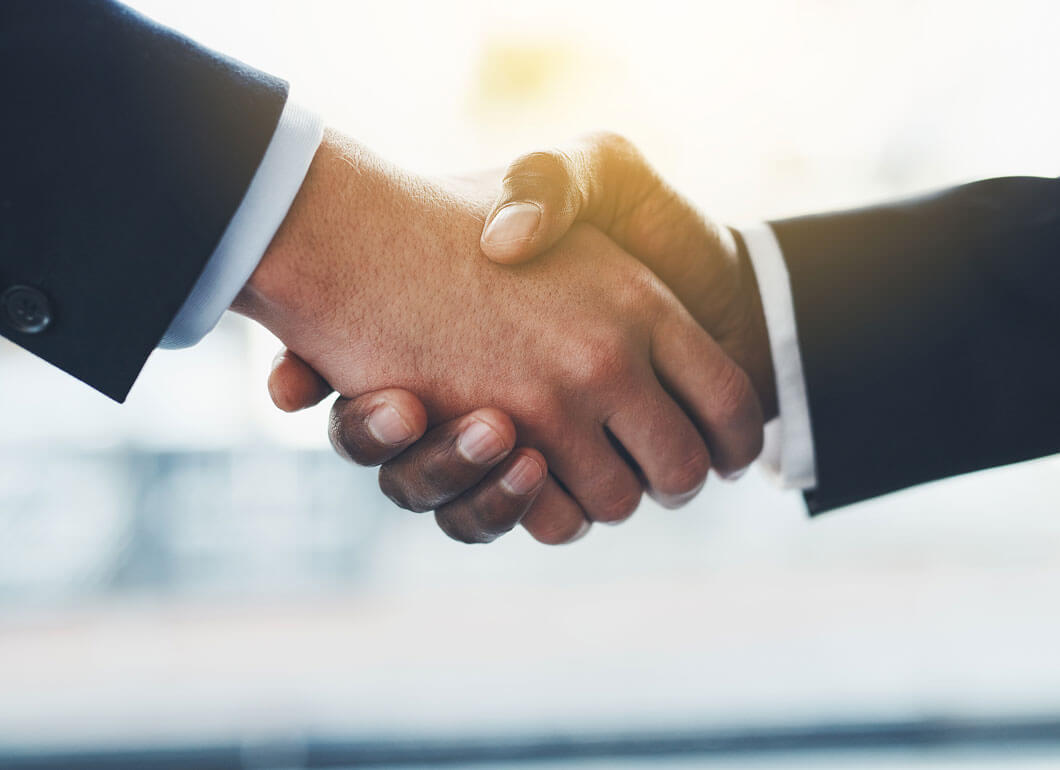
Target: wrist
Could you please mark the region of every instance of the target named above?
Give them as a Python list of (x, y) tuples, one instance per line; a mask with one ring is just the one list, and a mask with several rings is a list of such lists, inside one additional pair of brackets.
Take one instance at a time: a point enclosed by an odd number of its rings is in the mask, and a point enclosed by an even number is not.
[[(362, 148), (329, 129), (317, 150), (302, 185), (284, 219), (265, 251), (260, 262), (232, 304), (231, 309), (260, 323), (289, 345), (296, 329), (313, 328), (328, 311), (326, 298), (340, 275), (355, 266), (363, 248), (355, 248), (366, 239), (366, 224), (378, 221), (372, 210), (378, 207), (385, 179), (381, 165)], [(338, 249), (331, 235), (341, 231), (342, 248)]]
[(312, 224), (314, 199), (318, 197), (317, 189), (326, 184), (329, 160), (334, 155), (329, 136), (325, 136), (314, 156), (301, 186), (280, 226), (267, 247), (258, 265), (231, 305), (232, 310), (259, 322), (274, 331), (275, 316), (295, 303), (297, 292), (305, 279), (297, 273), (306, 267), (306, 260), (298, 257), (312, 251), (308, 241), (313, 229)]

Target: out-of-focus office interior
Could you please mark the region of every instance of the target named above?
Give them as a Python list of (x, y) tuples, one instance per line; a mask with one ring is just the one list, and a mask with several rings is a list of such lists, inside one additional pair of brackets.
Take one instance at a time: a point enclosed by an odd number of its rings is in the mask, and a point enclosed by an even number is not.
[[(699, 499), (678, 512), (645, 503), (632, 520), (567, 547), (546, 548), (518, 531), (485, 548), (448, 541), (429, 517), (400, 512), (377, 491), (374, 472), (343, 464), (326, 445), (327, 406), (288, 416), (272, 408), (264, 384), (277, 341), (241, 318), (229, 317), (202, 344), (188, 351), (155, 353), (127, 403), (120, 407), (7, 342), (0, 346), (0, 764), (47, 766), (287, 767), (414, 766), (533, 768), (1056, 767), (1060, 759), (1060, 461), (1056, 457), (931, 485), (809, 520), (797, 493), (779, 491), (756, 469), (736, 485), (712, 479)], [(850, 205), (993, 175), (1060, 173), (1059, 5), (1051, 2), (841, 2), (829, 0), (684, 3), (290, 2), (135, 0), (134, 7), (211, 46), (292, 81), (292, 96), (385, 156), (418, 171), (441, 174), (502, 165), (517, 155), (599, 127), (624, 132), (680, 188), (720, 220), (735, 223)]]

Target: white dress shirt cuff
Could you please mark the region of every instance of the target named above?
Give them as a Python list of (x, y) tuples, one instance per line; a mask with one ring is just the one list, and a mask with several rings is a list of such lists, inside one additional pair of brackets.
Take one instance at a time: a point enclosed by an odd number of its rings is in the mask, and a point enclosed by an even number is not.
[(772, 229), (766, 224), (759, 224), (739, 229), (757, 278), (769, 338), (776, 381), (779, 416), (766, 425), (765, 443), (760, 460), (783, 487), (804, 490), (816, 488), (816, 468), (811, 420), (801, 354), (799, 349), (795, 314), (789, 275), (780, 246)]
[(301, 185), (322, 138), (323, 124), (321, 118), (288, 99), (269, 145), (239, 206), (191, 292), (159, 343), (162, 348), (184, 348), (194, 345), (210, 332), (247, 282), (286, 215)]

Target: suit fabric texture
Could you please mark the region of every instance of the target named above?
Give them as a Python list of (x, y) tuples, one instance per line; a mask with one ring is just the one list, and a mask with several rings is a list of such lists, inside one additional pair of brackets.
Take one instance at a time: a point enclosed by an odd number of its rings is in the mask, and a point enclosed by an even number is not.
[(920, 198), (839, 213), (772, 222), (789, 270), (812, 424), (818, 485), (806, 498), (812, 512), (820, 512), (927, 481), (1060, 452), (1060, 180), (1041, 178), (1000, 178), (973, 183)]
[(287, 98), (287, 84), (211, 51), (117, 3), (101, 0), (6, 0), (0, 4), (0, 85), (7, 106), (0, 127), (4, 190), (0, 195), (0, 293), (13, 286), (30, 286), (49, 300), (52, 316), (46, 329), (28, 333), (0, 316), (0, 334), (121, 402), (192, 288), (245, 193), (272, 137)]

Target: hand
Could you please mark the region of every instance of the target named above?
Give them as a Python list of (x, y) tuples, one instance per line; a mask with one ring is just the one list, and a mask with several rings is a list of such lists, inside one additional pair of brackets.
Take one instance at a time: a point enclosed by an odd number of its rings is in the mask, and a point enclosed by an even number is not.
[[(328, 434), (337, 453), (360, 466), (381, 465), (379, 480), (382, 491), (403, 508), (418, 512), (434, 510), (438, 526), (453, 538), (467, 542), (489, 542), (521, 523), (538, 541), (555, 544), (573, 541), (588, 532), (588, 521), (573, 531), (556, 507), (545, 501), (531, 510), (531, 506), (546, 487), (547, 465), (539, 451), (522, 448), (513, 452), (516, 430), (509, 416), (495, 409), (480, 409), (427, 431), (426, 411), (419, 399), (406, 390), (390, 388), (351, 399), (337, 398), (332, 410)], [(315, 405), (332, 390), (307, 364), (286, 349), (277, 356), (268, 382), (276, 405), (287, 412)], [(483, 426), (497, 434), (499, 450), (494, 457), (484, 457), (465, 448), (483, 434)]]
[(537, 257), (564, 236), (577, 221), (595, 225), (631, 255), (643, 262), (670, 288), (701, 325), (750, 376), (768, 421), (777, 415), (776, 391), (767, 333), (758, 288), (750, 265), (740, 257), (731, 231), (711, 221), (663, 179), (629, 140), (611, 133), (595, 133), (565, 147), (523, 155), (509, 166), (502, 181), (502, 192), (493, 205), (481, 238), (482, 250), (493, 262), (517, 265)]
[[(544, 450), (552, 470), (526, 520), (553, 522), (543, 539), (558, 541), (583, 531), (585, 520), (617, 521), (632, 513), (641, 492), (640, 479), (621, 457), (628, 453), (652, 491), (669, 503), (682, 499), (701, 485), (711, 460), (723, 474), (743, 468), (756, 456), (761, 444), (761, 411), (747, 378), (649, 273), (593, 230), (579, 227), (540, 260), (517, 269), (491, 267), (478, 253), (481, 218), (487, 209), (424, 181), (400, 175), (333, 137), (328, 139), (312, 168), (300, 196), (236, 308), (263, 322), (342, 393), (353, 396), (390, 383), (421, 394), (430, 422), (443, 422), (477, 404), (491, 403), (512, 415), (523, 440)], [(686, 405), (712, 450), (661, 385), (660, 378)]]

